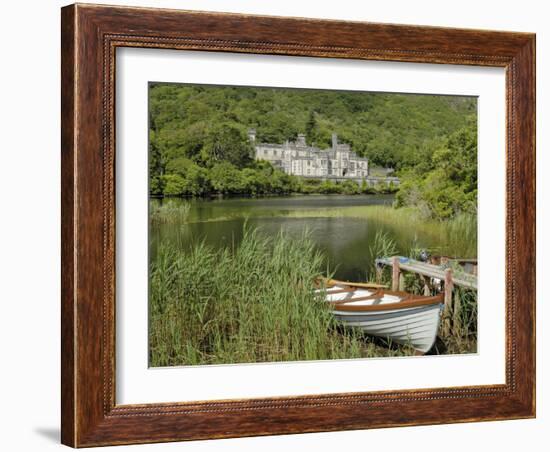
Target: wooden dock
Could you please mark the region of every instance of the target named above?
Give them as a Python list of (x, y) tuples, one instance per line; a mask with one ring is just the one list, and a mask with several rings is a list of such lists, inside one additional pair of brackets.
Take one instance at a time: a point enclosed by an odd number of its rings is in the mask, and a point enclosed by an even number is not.
[[(454, 313), (460, 313), (459, 300), (456, 300), (453, 306), (453, 289), (455, 285), (464, 287), (470, 289), (477, 290), (477, 275), (459, 271), (453, 272), (453, 269), (427, 263), (401, 256), (395, 256), (387, 258), (379, 258), (375, 260), (377, 268), (381, 269), (385, 266), (392, 266), (392, 291), (403, 290), (404, 283), (403, 272), (410, 272), (419, 275), (423, 281), (424, 285), (424, 295), (430, 295), (433, 285), (434, 279), (439, 280), (443, 285), (445, 307), (443, 317), (443, 329), (446, 335), (451, 331), (451, 319)], [(379, 279), (380, 273), (377, 274)]]
[(375, 261), (378, 266), (394, 266), (394, 260), (397, 260), (400, 271), (407, 271), (431, 278), (436, 278), (444, 281), (447, 270), (451, 270), (451, 278), (454, 285), (460, 286), (471, 289), (477, 290), (477, 276), (463, 272), (454, 272), (450, 269), (407, 258), (400, 256), (395, 256), (388, 258), (380, 258)]

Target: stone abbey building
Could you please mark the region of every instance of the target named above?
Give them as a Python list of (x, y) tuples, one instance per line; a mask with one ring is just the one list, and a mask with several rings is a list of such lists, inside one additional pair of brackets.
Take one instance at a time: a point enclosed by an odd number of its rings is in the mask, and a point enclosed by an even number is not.
[(322, 149), (307, 145), (304, 134), (298, 134), (296, 141), (292, 142), (288, 141), (282, 144), (262, 143), (257, 142), (255, 129), (249, 129), (249, 138), (255, 147), (255, 159), (268, 161), (274, 166), (289, 174), (298, 176), (331, 179), (347, 179), (359, 181), (368, 178), (369, 174), (368, 159), (357, 156), (350, 148), (349, 144), (339, 143), (336, 133), (332, 134), (332, 148)]

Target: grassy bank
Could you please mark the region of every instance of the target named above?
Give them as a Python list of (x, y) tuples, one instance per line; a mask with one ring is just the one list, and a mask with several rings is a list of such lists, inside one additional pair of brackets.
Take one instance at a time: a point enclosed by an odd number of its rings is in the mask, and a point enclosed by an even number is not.
[(150, 316), (150, 366), (159, 366), (338, 359), (384, 356), (409, 355), (413, 351), (406, 347), (386, 348), (354, 329), (345, 329), (337, 323), (326, 304), (318, 300), (312, 291), (312, 281), (322, 270), (322, 257), (307, 236), (297, 242), (282, 234), (272, 238), (263, 237), (254, 231), (247, 230), (244, 239), (236, 249), (214, 250), (202, 244), (196, 245), (190, 254), (161, 248), (151, 267)]
[(171, 250), (161, 249), (151, 267), (150, 335), (150, 365), (155, 366), (175, 365), (353, 358), (361, 357), (361, 342), (352, 331), (342, 334), (326, 306), (315, 299), (311, 289), (311, 281), (319, 273), (322, 259), (307, 239), (296, 243), (281, 235), (274, 239), (265, 238), (252, 231), (246, 231), (244, 239), (236, 249), (214, 250), (199, 244), (189, 253), (181, 253)]
[[(315, 299), (311, 289), (313, 279), (320, 274), (327, 275), (332, 271), (324, 266), (325, 259), (307, 235), (298, 240), (283, 233), (271, 237), (246, 229), (242, 242), (220, 249), (197, 243), (186, 251), (161, 246), (150, 263), (150, 365), (159, 366), (358, 358), (411, 355), (413, 351), (409, 347), (387, 345), (360, 332), (344, 328), (336, 322), (325, 304)], [(399, 254), (393, 238), (391, 225), (407, 226), (421, 235), (432, 235), (442, 247), (431, 251), (454, 256), (476, 257), (477, 225), (475, 217), (463, 215), (444, 221), (429, 221), (421, 219), (412, 209), (396, 209), (386, 206), (361, 206), (354, 207), (290, 210), (271, 212), (254, 211), (245, 213), (249, 217), (350, 217), (376, 221), (388, 224), (387, 230), (376, 239), (370, 255), (381, 256)], [(477, 293), (455, 288), (451, 333), (440, 332), (435, 352), (446, 354), (475, 352), (477, 345)], [(151, 222), (186, 224), (192, 221), (188, 204), (165, 203), (151, 209)], [(424, 286), (417, 276), (410, 274), (405, 276), (405, 291), (422, 295)], [(400, 249), (399, 253), (417, 258), (418, 249), (412, 241), (409, 249)], [(382, 276), (384, 283), (391, 285), (390, 269), (386, 269)], [(375, 272), (373, 267), (364, 269), (375, 279)], [(218, 217), (208, 221), (221, 221), (232, 218)]]
[(157, 202), (149, 202), (149, 218), (152, 223), (175, 223), (184, 224), (188, 221), (190, 208), (190, 204), (186, 203), (177, 203), (171, 200), (168, 200), (161, 204)]

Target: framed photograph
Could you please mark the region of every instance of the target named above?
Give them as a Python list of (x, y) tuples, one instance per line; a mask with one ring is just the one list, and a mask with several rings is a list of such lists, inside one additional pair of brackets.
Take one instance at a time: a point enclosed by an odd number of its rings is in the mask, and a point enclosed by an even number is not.
[(77, 447), (526, 418), (535, 417), (535, 38), (534, 34), (76, 4), (62, 10), (62, 443)]

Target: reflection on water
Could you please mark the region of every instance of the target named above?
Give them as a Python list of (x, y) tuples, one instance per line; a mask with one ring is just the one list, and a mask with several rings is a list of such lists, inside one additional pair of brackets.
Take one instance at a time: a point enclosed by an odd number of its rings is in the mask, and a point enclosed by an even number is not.
[(335, 277), (350, 280), (364, 280), (375, 256), (371, 256), (369, 250), (378, 231), (388, 231), (401, 252), (406, 252), (414, 241), (420, 246), (427, 247), (434, 245), (429, 237), (417, 236), (415, 231), (405, 226), (383, 224), (372, 219), (339, 217), (328, 217), (318, 216), (303, 218), (294, 218), (287, 215), (305, 210), (315, 210), (368, 205), (391, 205), (393, 197), (389, 195), (352, 196), (338, 195), (316, 196), (301, 196), (258, 198), (237, 198), (206, 200), (171, 200), (171, 202), (183, 202), (190, 203), (191, 207), (187, 224), (155, 224), (150, 227), (150, 252), (153, 257), (160, 242), (181, 249), (186, 249), (192, 244), (202, 240), (215, 247), (234, 246), (239, 244), (245, 222), (252, 227), (256, 227), (265, 234), (273, 235), (282, 230), (299, 240), (304, 230), (308, 230), (314, 242), (326, 256), (331, 269), (336, 269)]

